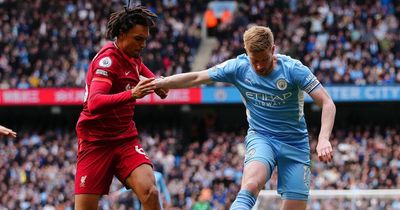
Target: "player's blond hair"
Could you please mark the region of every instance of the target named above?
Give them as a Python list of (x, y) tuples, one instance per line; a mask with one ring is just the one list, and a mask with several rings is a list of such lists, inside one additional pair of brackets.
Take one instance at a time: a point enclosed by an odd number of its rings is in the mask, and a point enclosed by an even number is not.
[(244, 44), (247, 51), (254, 52), (259, 52), (265, 50), (271, 50), (274, 43), (274, 39), (273, 34), (269, 27), (259, 26), (253, 26), (246, 30), (243, 36)]

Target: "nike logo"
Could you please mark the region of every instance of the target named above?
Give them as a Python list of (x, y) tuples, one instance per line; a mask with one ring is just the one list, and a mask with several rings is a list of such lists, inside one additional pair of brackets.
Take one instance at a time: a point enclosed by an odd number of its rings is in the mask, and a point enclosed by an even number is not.
[(127, 71), (128, 72), (125, 72), (126, 77), (131, 71)]

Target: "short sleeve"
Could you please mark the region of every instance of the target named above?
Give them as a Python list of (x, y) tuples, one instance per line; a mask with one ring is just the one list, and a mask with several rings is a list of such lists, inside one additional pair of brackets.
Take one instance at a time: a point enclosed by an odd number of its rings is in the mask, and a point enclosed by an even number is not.
[(320, 83), (313, 73), (311, 72), (309, 68), (304, 65), (300, 62), (296, 62), (291, 72), (292, 72), (291, 76), (297, 86), (301, 89), (307, 93), (311, 93), (314, 89), (320, 85)]
[(219, 82), (223, 82), (232, 83), (235, 81), (236, 73), (237, 59), (231, 59), (226, 61), (208, 69), (208, 73), (211, 80)]

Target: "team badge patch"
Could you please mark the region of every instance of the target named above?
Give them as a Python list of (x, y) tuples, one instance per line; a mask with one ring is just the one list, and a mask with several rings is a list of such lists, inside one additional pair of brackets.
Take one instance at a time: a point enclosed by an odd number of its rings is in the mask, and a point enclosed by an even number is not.
[(286, 80), (282, 79), (278, 79), (276, 83), (276, 87), (280, 90), (285, 90), (287, 88), (287, 84)]
[(112, 61), (110, 57), (105, 57), (101, 59), (100, 58), (99, 65), (99, 66), (104, 67), (110, 67), (112, 65)]

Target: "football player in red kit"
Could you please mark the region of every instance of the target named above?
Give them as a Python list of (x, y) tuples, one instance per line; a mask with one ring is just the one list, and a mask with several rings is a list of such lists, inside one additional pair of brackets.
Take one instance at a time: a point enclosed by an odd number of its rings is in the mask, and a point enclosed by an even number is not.
[(107, 25), (107, 36), (114, 41), (105, 45), (92, 60), (87, 74), (85, 99), (83, 109), (78, 120), (76, 128), (78, 139), (78, 156), (75, 183), (75, 210), (97, 209), (100, 197), (104, 194), (108, 194), (110, 185), (115, 175), (125, 186), (134, 190), (143, 205), (143, 210), (160, 210), (158, 193), (152, 168), (152, 163), (140, 144), (138, 140), (138, 133), (133, 119), (135, 100), (143, 97), (148, 94), (155, 92), (162, 98), (167, 97), (167, 90), (156, 89), (153, 83), (154, 75), (142, 62), (140, 58), (140, 53), (145, 46), (149, 35), (149, 29), (154, 26), (157, 16), (145, 8), (140, 6), (132, 8), (126, 8), (111, 15)]

